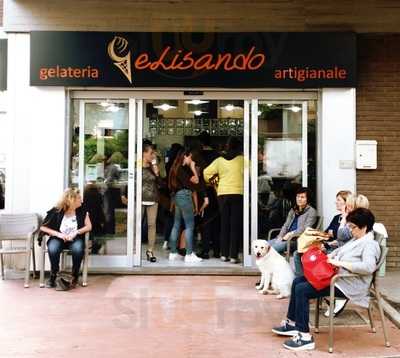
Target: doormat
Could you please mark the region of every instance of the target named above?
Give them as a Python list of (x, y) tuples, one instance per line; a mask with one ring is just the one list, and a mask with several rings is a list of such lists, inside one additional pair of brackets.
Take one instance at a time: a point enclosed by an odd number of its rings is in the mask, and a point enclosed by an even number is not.
[[(345, 309), (339, 316), (334, 318), (334, 326), (352, 326), (369, 325), (369, 323), (358, 311), (351, 309)], [(329, 318), (324, 316), (326, 309), (321, 309), (319, 317), (319, 327), (329, 327)], [(310, 325), (314, 328), (315, 318), (315, 309), (310, 309)]]

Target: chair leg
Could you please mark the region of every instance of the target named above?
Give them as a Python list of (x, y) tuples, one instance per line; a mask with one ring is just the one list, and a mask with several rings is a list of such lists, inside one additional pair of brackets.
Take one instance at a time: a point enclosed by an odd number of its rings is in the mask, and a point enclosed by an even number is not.
[(388, 337), (387, 327), (386, 326), (384, 313), (382, 305), (382, 298), (380, 293), (378, 289), (376, 289), (375, 293), (379, 310), (382, 326), (384, 336), (385, 344), (386, 347), (390, 347), (390, 343)]
[(85, 238), (85, 249), (84, 254), (83, 269), (82, 282), (82, 286), (85, 287), (87, 286), (88, 269), (89, 253), (89, 235), (90, 234), (86, 233)]
[[(41, 250), (40, 259), (40, 288), (44, 288), (45, 286), (44, 280), (45, 264), (45, 250), (43, 246), (42, 246)], [(42, 242), (42, 245), (45, 245), (45, 242)]]
[(291, 240), (289, 239), (288, 238), (287, 243), (286, 259), (290, 264), (290, 254)]
[(372, 313), (372, 305), (370, 304), (368, 308), (368, 315), (371, 328), (371, 331), (374, 333), (376, 333), (376, 329), (374, 325)]
[(60, 271), (64, 271), (66, 266), (66, 255), (64, 251), (62, 251), (60, 261)]
[(26, 259), (25, 266), (25, 281), (24, 286), (25, 288), (29, 288), (30, 270), (30, 263), (31, 253), (31, 249), (29, 246), (29, 248), (27, 251), (25, 261)]
[(335, 300), (335, 296), (334, 294), (335, 290), (335, 286), (333, 285), (331, 285), (330, 290), (330, 304), (329, 308), (330, 312), (329, 317), (329, 340), (328, 349), (329, 353), (333, 353), (333, 322), (334, 314)]
[(317, 298), (316, 302), (315, 313), (315, 330), (314, 328), (315, 333), (319, 333), (319, 320), (320, 310), (321, 302), (321, 298)]
[(33, 270), (33, 279), (36, 279), (36, 262), (35, 251), (35, 247), (34, 249), (35, 244), (33, 242), (32, 247), (32, 254)]
[(85, 254), (83, 264), (82, 284), (83, 287), (85, 287), (87, 286), (88, 268), (88, 253), (85, 252)]
[(4, 265), (3, 254), (0, 254), (0, 259), (1, 271), (1, 275), (3, 281), (5, 278), (4, 269)]

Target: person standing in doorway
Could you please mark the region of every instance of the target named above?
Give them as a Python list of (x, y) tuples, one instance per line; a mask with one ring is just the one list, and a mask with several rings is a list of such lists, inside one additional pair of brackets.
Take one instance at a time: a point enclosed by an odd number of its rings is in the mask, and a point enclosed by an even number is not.
[(239, 263), (239, 252), (241, 239), (243, 238), (243, 184), (244, 158), (242, 154), (242, 143), (237, 137), (229, 137), (225, 154), (215, 160), (205, 169), (203, 173), (206, 183), (218, 181), (218, 187), (217, 191), (221, 222), (220, 240), (221, 244), (221, 260), (233, 263)]
[[(209, 259), (209, 252), (212, 247), (214, 258), (220, 258), (220, 218), (217, 195), (214, 185), (207, 185), (207, 196), (209, 200), (209, 204), (205, 209), (200, 221), (200, 230), (201, 234), (202, 250), (199, 256), (204, 259)], [(200, 156), (202, 160), (200, 164), (201, 175), (205, 168), (210, 165), (213, 161), (219, 157), (219, 155), (217, 151), (211, 147), (211, 137), (209, 133), (205, 131), (199, 134), (200, 148)]]
[(179, 151), (169, 173), (168, 184), (169, 188), (174, 195), (175, 199), (175, 207), (174, 224), (171, 233), (169, 243), (171, 251), (169, 255), (169, 260), (173, 261), (178, 259), (177, 246), (177, 242), (181, 225), (181, 220), (183, 217), (185, 228), (184, 232), (186, 243), (186, 250), (185, 263), (196, 263), (202, 261), (193, 251), (194, 225), (194, 218), (195, 210), (192, 198), (192, 193), (199, 191), (204, 195), (204, 201), (202, 207), (198, 210), (201, 214), (208, 205), (208, 200), (205, 187), (199, 179), (198, 173), (196, 169), (196, 164), (192, 157), (193, 154), (191, 150), (188, 149)]
[(156, 241), (156, 224), (158, 208), (158, 197), (159, 199), (158, 187), (160, 178), (159, 176), (160, 172), (158, 167), (155, 153), (152, 145), (144, 142), (142, 150), (143, 167), (142, 168), (142, 220), (143, 222), (143, 217), (146, 213), (147, 219), (148, 248), (146, 252), (146, 259), (151, 262), (156, 262), (157, 260), (154, 254), (154, 250)]

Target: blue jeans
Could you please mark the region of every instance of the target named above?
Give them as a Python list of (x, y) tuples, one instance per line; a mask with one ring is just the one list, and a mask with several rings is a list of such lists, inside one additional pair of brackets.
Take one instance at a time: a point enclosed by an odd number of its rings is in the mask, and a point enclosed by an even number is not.
[(293, 255), (294, 262), (295, 272), (296, 277), (302, 276), (304, 275), (303, 270), (301, 259), (301, 258), (303, 254), (298, 252), (297, 250), (296, 250)]
[[(319, 291), (318, 291), (308, 282), (304, 276), (295, 278), (292, 284), (290, 300), (288, 309), (287, 318), (295, 322), (296, 324), (296, 329), (301, 332), (305, 333), (309, 333), (309, 300), (314, 298), (325, 297), (330, 295), (330, 287), (325, 288)], [(346, 296), (335, 286), (335, 297), (340, 297), (345, 298)]]
[[(282, 254), (287, 251), (287, 241), (285, 241), (279, 238), (275, 238), (271, 240), (270, 239), (269, 243), (278, 253)], [(290, 251), (292, 252), (297, 249), (297, 239), (292, 239), (290, 243)]]
[(60, 255), (65, 248), (71, 250), (72, 258), (72, 274), (76, 277), (78, 277), (82, 260), (84, 255), (84, 241), (82, 238), (78, 238), (73, 241), (69, 242), (65, 242), (57, 237), (51, 237), (47, 243), (48, 249), (48, 253), (51, 265), (51, 273), (56, 275), (59, 270)]
[(185, 226), (184, 232), (186, 241), (186, 254), (189, 255), (193, 252), (194, 221), (194, 215), (193, 210), (194, 210), (192, 198), (192, 192), (187, 189), (182, 189), (176, 193), (175, 198), (175, 207), (174, 224), (170, 236), (169, 241), (169, 245), (172, 253), (177, 253), (177, 242), (180, 230), (181, 224), (181, 219), (183, 218)]

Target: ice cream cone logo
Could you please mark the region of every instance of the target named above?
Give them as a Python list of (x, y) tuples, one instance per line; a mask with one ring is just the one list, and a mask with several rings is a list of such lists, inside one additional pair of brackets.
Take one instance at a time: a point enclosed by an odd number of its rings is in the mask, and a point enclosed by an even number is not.
[(108, 53), (109, 57), (113, 60), (114, 65), (119, 68), (122, 73), (123, 73), (130, 83), (132, 83), (131, 60), (131, 54), (129, 50), (124, 56), (123, 54), (128, 46), (128, 42), (124, 37), (115, 36), (113, 40), (108, 44)]

